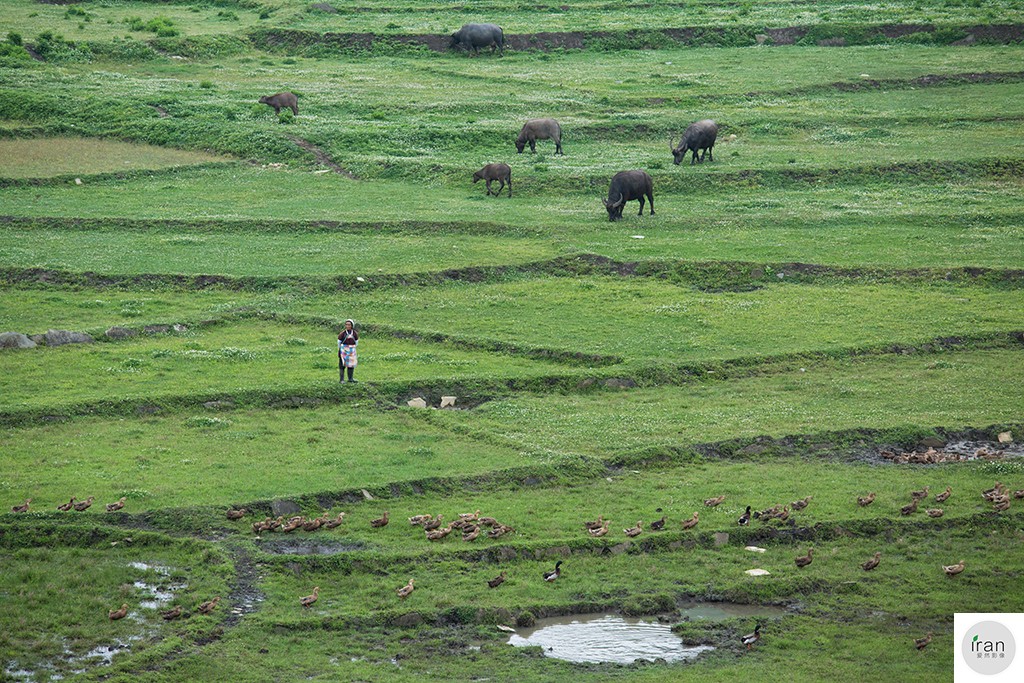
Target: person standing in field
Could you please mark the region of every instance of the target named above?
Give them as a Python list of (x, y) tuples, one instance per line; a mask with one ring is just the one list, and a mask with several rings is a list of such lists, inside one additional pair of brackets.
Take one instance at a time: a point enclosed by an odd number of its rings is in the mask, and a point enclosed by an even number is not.
[(357, 364), (357, 355), (356, 350), (359, 338), (358, 333), (354, 328), (354, 322), (351, 318), (345, 321), (344, 328), (338, 336), (338, 349), (340, 382), (345, 382), (345, 372), (347, 368), (348, 382), (354, 383), (358, 381), (353, 378), (354, 369)]

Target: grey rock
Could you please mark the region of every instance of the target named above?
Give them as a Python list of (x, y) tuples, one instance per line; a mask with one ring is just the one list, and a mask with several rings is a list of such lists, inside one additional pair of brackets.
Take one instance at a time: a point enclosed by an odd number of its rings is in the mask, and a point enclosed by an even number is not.
[(756, 34), (755, 37), (756, 42), (758, 45), (762, 45), (771, 40), (770, 36), (766, 34)]
[(234, 402), (225, 400), (212, 401), (204, 402), (204, 407), (213, 410), (229, 410), (234, 408), (235, 406)]
[(919, 442), (919, 445), (926, 448), (931, 448), (940, 449), (946, 447), (946, 441), (937, 437), (926, 437)]
[(189, 328), (185, 325), (181, 324), (174, 324), (172, 328), (175, 332), (180, 332), (178, 333), (187, 332)]
[(148, 334), (158, 334), (167, 333), (170, 328), (168, 325), (148, 325), (143, 328), (143, 331)]
[(716, 532), (714, 535), (714, 543), (716, 547), (727, 545), (729, 541), (729, 534), (724, 532)]
[(73, 343), (91, 343), (95, 341), (92, 336), (83, 333), (63, 330), (55, 330), (51, 329), (46, 332), (45, 337), (45, 341), (48, 346), (56, 346)]
[(34, 335), (29, 335), (30, 340), (38, 344), (45, 344), (45, 334), (36, 334)]
[(119, 340), (131, 337), (137, 335), (136, 331), (120, 326), (112, 326), (106, 330), (105, 335), (111, 339)]
[(630, 378), (610, 378), (604, 381), (605, 387), (620, 388), (633, 388), (637, 386), (635, 381)]
[(300, 506), (294, 502), (289, 500), (276, 500), (272, 502), (272, 516), (278, 516), (295, 515), (301, 512)]
[(417, 626), (423, 623), (423, 618), (419, 613), (411, 612), (397, 617), (394, 622), (396, 626), (405, 627)]
[(619, 555), (626, 552), (631, 546), (631, 541), (626, 541), (610, 547), (609, 546), (609, 551), (614, 555)]
[(14, 332), (5, 332), (0, 334), (0, 347), (5, 349), (9, 348), (24, 349), (33, 348), (38, 345), (25, 334)]

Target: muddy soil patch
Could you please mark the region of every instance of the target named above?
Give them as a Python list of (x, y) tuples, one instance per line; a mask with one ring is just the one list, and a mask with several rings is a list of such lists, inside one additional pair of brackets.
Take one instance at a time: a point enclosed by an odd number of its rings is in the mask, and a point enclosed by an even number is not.
[(260, 549), (264, 552), (277, 555), (285, 554), (290, 555), (331, 555), (366, 550), (367, 546), (360, 542), (346, 542), (323, 540), (309, 540), (301, 538), (290, 538), (286, 539), (265, 539), (260, 545)]
[(230, 612), (224, 623), (225, 627), (235, 626), (244, 615), (255, 612), (266, 596), (256, 587), (259, 577), (258, 566), (249, 553), (243, 549), (235, 547), (228, 547), (235, 569), (235, 580), (228, 597)]

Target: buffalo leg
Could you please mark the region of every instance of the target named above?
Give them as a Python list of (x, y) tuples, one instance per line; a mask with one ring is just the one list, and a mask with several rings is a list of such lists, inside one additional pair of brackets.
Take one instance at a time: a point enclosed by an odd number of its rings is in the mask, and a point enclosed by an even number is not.
[(709, 162), (713, 162), (713, 147), (709, 147), (707, 150), (708, 158)]
[(696, 164), (698, 160), (698, 153), (696, 148), (694, 148), (692, 153), (691, 164), (692, 165)]
[(653, 192), (648, 192), (647, 197), (650, 203), (650, 215), (654, 215), (654, 207)]
[(486, 183), (486, 196), (490, 196), (491, 194), (491, 186), (492, 180), (487, 178)]
[(530, 140), (529, 142), (532, 154), (536, 152), (536, 144), (535, 140)]
[(298, 109), (297, 105), (292, 105), (291, 108), (293, 112), (293, 115), (296, 116), (298, 115)]
[(640, 206), (638, 216), (642, 216), (645, 203), (644, 195), (642, 193), (638, 198), (639, 204)]
[(510, 174), (507, 180), (508, 180), (508, 197), (511, 198), (512, 196), (512, 186)]
[(563, 155), (561, 144), (560, 140), (556, 140), (556, 155)]

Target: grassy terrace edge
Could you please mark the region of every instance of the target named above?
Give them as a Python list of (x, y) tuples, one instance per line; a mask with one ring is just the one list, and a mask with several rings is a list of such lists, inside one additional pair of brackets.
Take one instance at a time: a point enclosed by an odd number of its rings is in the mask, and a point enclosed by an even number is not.
[(933, 267), (908, 269), (868, 267), (858, 268), (794, 262), (703, 261), (619, 261), (593, 254), (578, 254), (518, 265), (469, 267), (407, 274), (341, 275), (326, 277), (239, 277), (205, 274), (194, 275), (149, 273), (131, 275), (72, 271), (42, 268), (0, 267), (0, 286), (10, 288), (80, 288), (129, 290), (137, 288), (194, 291), (215, 288), (227, 290), (261, 292), (286, 289), (313, 292), (366, 291), (404, 287), (437, 285), (447, 282), (477, 283), (503, 281), (510, 278), (553, 277), (572, 278), (587, 275), (665, 279), (707, 291), (746, 290), (782, 281), (790, 283), (810, 283), (826, 281), (917, 282), (941, 282), (1017, 288), (1024, 286), (1024, 270), (961, 266), (944, 268)]
[[(626, 388), (660, 386), (679, 386), (695, 382), (718, 381), (788, 372), (797, 361), (804, 361), (890, 355), (897, 356), (940, 354), (951, 352), (990, 349), (1024, 350), (1024, 330), (938, 338), (918, 344), (886, 343), (872, 346), (761, 356), (750, 356), (718, 361), (647, 365), (641, 362), (622, 367), (571, 369), (534, 378), (463, 378), (434, 382), (423, 380), (378, 382), (351, 387), (335, 384), (299, 391), (293, 387), (283, 391), (255, 389), (162, 397), (158, 400), (144, 399), (115, 399), (18, 410), (0, 411), (0, 427), (14, 428), (66, 420), (78, 416), (147, 416), (199, 409), (216, 402), (230, 403), (232, 408), (261, 408), (288, 409), (346, 402), (356, 399), (369, 401), (386, 410), (418, 396), (437, 404), (443, 395), (457, 394), (463, 406), (469, 407), (517, 392), (586, 392), (602, 387)], [(382, 327), (385, 333), (407, 338), (421, 335)], [(429, 335), (434, 343), (446, 343), (449, 339), (443, 335)], [(271, 314), (270, 319), (306, 319), (299, 316), (278, 316)]]

